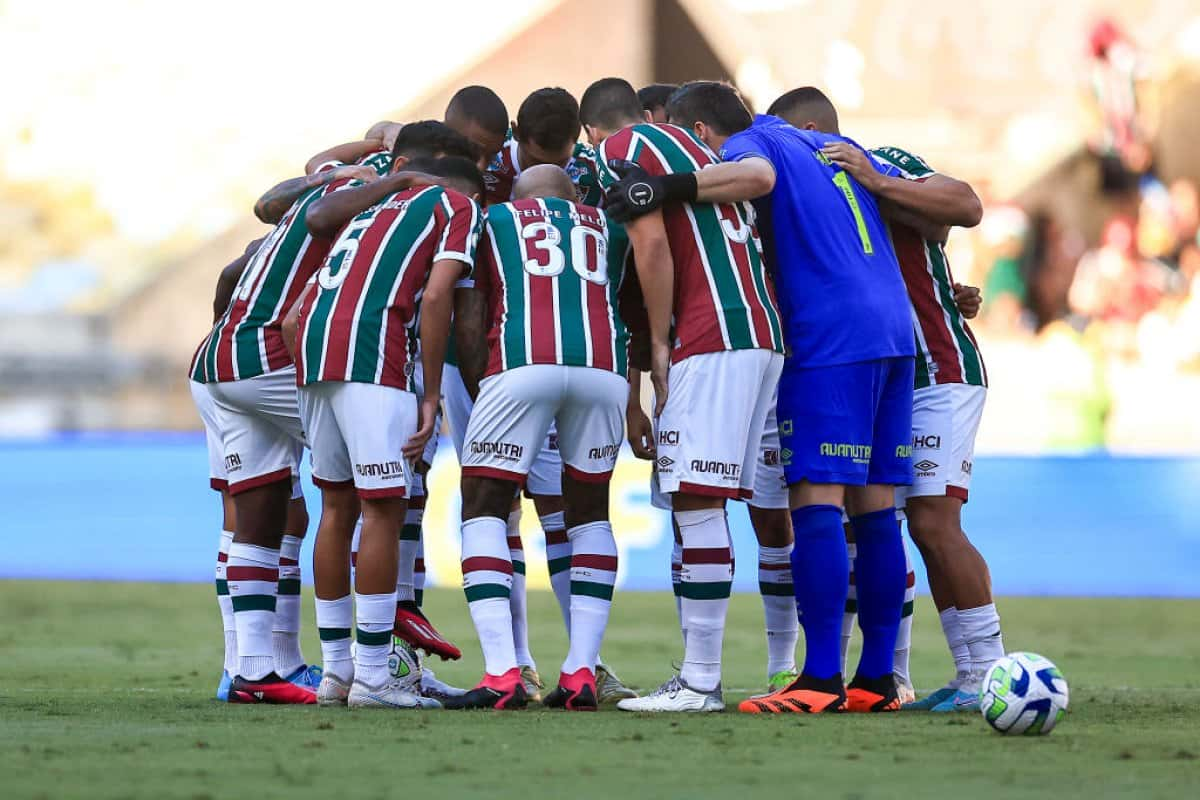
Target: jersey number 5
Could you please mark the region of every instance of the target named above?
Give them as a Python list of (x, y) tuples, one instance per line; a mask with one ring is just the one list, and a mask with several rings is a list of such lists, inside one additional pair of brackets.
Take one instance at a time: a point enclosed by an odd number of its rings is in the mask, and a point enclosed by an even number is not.
[[(521, 231), (525, 252), (524, 269), (531, 275), (542, 277), (553, 277), (563, 273), (566, 261), (561, 232), (553, 224), (538, 221), (525, 225)], [(601, 285), (608, 284), (607, 263), (607, 237), (599, 231), (582, 226), (573, 226), (570, 232), (568, 244), (572, 269), (584, 280)]]
[(855, 219), (862, 247), (865, 254), (873, 254), (873, 247), (867, 227), (857, 198), (848, 175), (845, 171), (837, 170), (832, 177), (833, 182), (841, 191)]

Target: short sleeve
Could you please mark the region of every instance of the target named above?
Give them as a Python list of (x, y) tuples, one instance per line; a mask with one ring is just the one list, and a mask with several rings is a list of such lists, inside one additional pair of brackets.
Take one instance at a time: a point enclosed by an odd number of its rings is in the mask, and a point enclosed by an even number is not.
[(879, 147), (868, 152), (878, 171), (888, 176), (917, 181), (925, 180), (936, 173), (924, 160), (917, 156), (901, 149), (893, 147)]
[(440, 201), (443, 220), (442, 229), (433, 261), (448, 260), (456, 260), (464, 263), (464, 270), (460, 280), (469, 279), (471, 275), (483, 222), (481, 209), (473, 200), (457, 192), (444, 189)]
[(769, 153), (769, 149), (752, 128), (730, 136), (722, 147), (719, 156), (724, 161), (738, 161), (752, 157), (762, 158), (775, 167)]

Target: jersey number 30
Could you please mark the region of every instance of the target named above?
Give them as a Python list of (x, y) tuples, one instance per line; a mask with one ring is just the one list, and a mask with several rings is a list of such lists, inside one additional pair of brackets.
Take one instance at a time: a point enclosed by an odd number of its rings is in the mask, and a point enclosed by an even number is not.
[[(524, 268), (530, 275), (542, 277), (553, 277), (562, 273), (566, 264), (566, 255), (562, 235), (557, 227), (547, 222), (533, 222), (524, 226), (521, 231), (525, 252)], [(607, 261), (607, 239), (604, 233), (594, 229), (578, 225), (571, 228), (568, 243), (571, 266), (582, 280), (601, 285), (608, 284)]]

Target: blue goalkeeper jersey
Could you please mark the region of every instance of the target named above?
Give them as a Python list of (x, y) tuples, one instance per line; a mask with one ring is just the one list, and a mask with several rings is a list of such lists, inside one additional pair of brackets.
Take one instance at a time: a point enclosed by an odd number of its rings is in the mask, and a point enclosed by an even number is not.
[(772, 193), (754, 202), (767, 263), (774, 276), (788, 354), (796, 367), (817, 367), (915, 355), (910, 303), (891, 242), (874, 197), (841, 169), (829, 163), (819, 150), (828, 142), (853, 142), (847, 138), (798, 129), (775, 116), (757, 115), (751, 127), (727, 139), (720, 156), (729, 162), (757, 156), (771, 162), (777, 177)]

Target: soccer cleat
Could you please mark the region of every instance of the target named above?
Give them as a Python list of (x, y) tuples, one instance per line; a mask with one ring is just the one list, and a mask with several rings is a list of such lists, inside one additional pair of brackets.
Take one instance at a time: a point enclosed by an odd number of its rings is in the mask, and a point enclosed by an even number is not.
[(545, 687), (544, 683), (536, 669), (534, 667), (526, 665), (520, 667), (520, 675), (528, 701), (540, 703), (543, 698), (542, 691)]
[(899, 711), (900, 705), (894, 675), (889, 674), (875, 679), (868, 679), (856, 675), (846, 689), (846, 710), (855, 713), (874, 713)]
[(456, 660), (461, 658), (461, 650), (442, 636), (413, 601), (402, 601), (397, 604), (393, 633), (417, 649), (421, 649), (444, 660)]
[(227, 671), (223, 670), (216, 692), (216, 699), (222, 702), (229, 702), (230, 696), (231, 677)]
[(443, 702), (443, 706), (448, 709), (461, 710), (491, 709), (502, 710), (518, 710), (527, 706), (528, 700), (521, 672), (518, 668), (514, 668), (497, 677), (486, 673), (480, 683), (474, 688), (458, 696), (446, 698)]
[(316, 693), (317, 703), (322, 706), (346, 706), (352, 685), (332, 674), (324, 673)]
[(930, 711), (936, 713), (944, 713), (968, 711), (979, 712), (981, 706), (979, 693), (958, 688), (954, 694), (931, 708)]
[(316, 704), (316, 694), (311, 690), (294, 684), (281, 678), (274, 672), (261, 679), (252, 681), (236, 676), (232, 679), (229, 697), (230, 702), (250, 704), (260, 703), (269, 704)]
[(564, 708), (571, 711), (596, 711), (598, 706), (597, 699), (597, 685), (593, 672), (585, 667), (570, 674), (560, 673), (559, 685), (544, 698), (543, 705), (552, 708)]
[(704, 692), (690, 688), (677, 674), (646, 696), (622, 699), (617, 704), (618, 710), (634, 712), (690, 712), (694, 713), (723, 711), (725, 707), (720, 684), (712, 691)]
[(907, 704), (915, 701), (916, 697), (914, 687), (907, 681), (896, 677), (895, 683), (898, 699), (902, 709)]
[(323, 671), (321, 667), (316, 665), (300, 666), (284, 679), (299, 687), (307, 689), (314, 692), (318, 689), (323, 677)]
[(436, 678), (432, 670), (423, 666), (420, 674), (419, 689), (421, 694), (426, 697), (431, 697), (440, 701), (453, 697), (461, 697), (467, 690), (452, 686)]
[(637, 693), (633, 688), (626, 686), (610, 668), (603, 664), (597, 664), (595, 671), (596, 697), (598, 704), (614, 703), (625, 698), (637, 698)]
[(799, 674), (794, 670), (781, 670), (770, 676), (768, 682), (767, 691), (761, 694), (752, 695), (750, 699), (761, 699), (782, 690), (786, 688), (799, 678)]
[(902, 703), (901, 709), (905, 711), (929, 711), (947, 699), (955, 695), (957, 688), (955, 685), (948, 685), (938, 689), (924, 698), (907, 703)]
[(437, 699), (424, 697), (406, 688), (403, 680), (392, 677), (380, 687), (370, 687), (356, 679), (348, 693), (347, 705), (352, 708), (424, 709), (442, 707)]
[(817, 679), (802, 674), (782, 689), (766, 696), (749, 698), (738, 705), (738, 710), (743, 713), (763, 714), (768, 713), (840, 713), (846, 710), (846, 694), (840, 674), (827, 679)]

